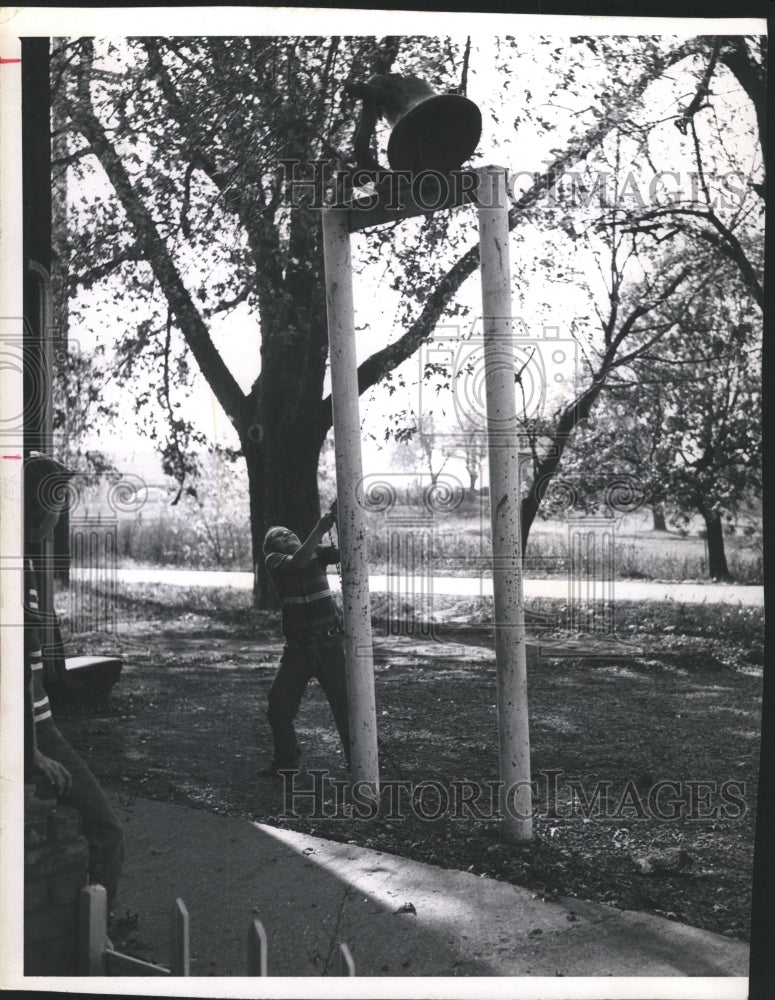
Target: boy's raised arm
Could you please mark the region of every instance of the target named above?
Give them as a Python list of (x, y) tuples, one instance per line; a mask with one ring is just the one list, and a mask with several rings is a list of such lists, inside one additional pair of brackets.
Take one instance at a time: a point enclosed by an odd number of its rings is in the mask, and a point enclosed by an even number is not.
[(323, 514), (307, 538), (291, 557), (290, 565), (294, 568), (300, 568), (315, 558), (317, 547), (325, 534), (336, 521), (336, 504), (335, 501), (330, 510)]

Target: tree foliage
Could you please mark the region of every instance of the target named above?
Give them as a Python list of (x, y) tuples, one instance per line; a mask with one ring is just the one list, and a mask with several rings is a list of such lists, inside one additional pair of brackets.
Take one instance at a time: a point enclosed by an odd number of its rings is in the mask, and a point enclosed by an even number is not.
[(563, 470), (588, 500), (599, 504), (612, 480), (628, 475), (641, 499), (668, 511), (673, 525), (685, 525), (697, 513), (703, 518), (709, 546), (709, 576), (729, 579), (724, 551), (723, 520), (733, 523), (735, 515), (761, 493), (761, 345), (756, 310), (744, 294), (736, 293), (728, 281), (714, 281), (705, 294), (690, 301), (679, 295), (669, 308), (677, 315), (672, 330), (660, 343), (658, 352), (647, 352), (609, 381), (595, 416), (584, 425), (569, 451)]
[(79, 486), (92, 485), (99, 477), (116, 471), (112, 460), (99, 449), (87, 447), (88, 433), (95, 424), (105, 427), (110, 425), (116, 417), (116, 404), (105, 398), (104, 390), (112, 375), (105, 368), (102, 350), (97, 350), (91, 355), (85, 354), (78, 345), (70, 345), (66, 362), (58, 365), (53, 382), (53, 432), (56, 457), (78, 475)]

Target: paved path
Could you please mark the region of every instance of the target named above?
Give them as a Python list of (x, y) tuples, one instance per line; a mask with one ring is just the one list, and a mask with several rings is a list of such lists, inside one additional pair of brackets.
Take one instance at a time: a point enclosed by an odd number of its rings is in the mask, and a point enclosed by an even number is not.
[[(358, 976), (553, 976), (748, 976), (748, 944), (665, 919), (570, 898), (548, 903), (530, 891), (507, 883), (404, 859), (390, 854), (169, 804), (111, 795), (126, 832), (127, 854), (117, 907), (118, 914), (139, 914), (134, 943), (125, 949), (155, 963), (168, 964), (169, 911), (176, 896), (182, 897), (190, 913), (192, 976), (245, 976), (247, 927), (256, 916), (263, 922), (268, 940), (268, 970), (271, 977), (335, 975), (334, 958), (339, 941), (348, 943)], [(746, 997), (746, 981), (727, 979), (720, 996)], [(477, 995), (488, 995), (479, 985)]]
[[(613, 588), (614, 599), (624, 601), (673, 601), (679, 603), (715, 603), (751, 606), (763, 606), (763, 587), (729, 584), (715, 584), (665, 583), (634, 581), (615, 581)], [(133, 583), (151, 582), (171, 584), (180, 586), (227, 587), (250, 590), (253, 585), (253, 575), (246, 572), (230, 572), (152, 569), (118, 569), (118, 580)], [(432, 582), (434, 594), (440, 595), (475, 596), (492, 596), (492, 579), (453, 577), (435, 577)], [(524, 583), (527, 599), (539, 597), (568, 598), (568, 582), (564, 579), (525, 579)], [(369, 576), (370, 591), (374, 593), (392, 591), (407, 597), (425, 592), (425, 585), (408, 588), (406, 579), (402, 577), (395, 579), (391, 588), (389, 578), (383, 575)], [(340, 584), (334, 573), (329, 576), (332, 589), (338, 589)], [(601, 585), (597, 583), (597, 594), (601, 593)]]

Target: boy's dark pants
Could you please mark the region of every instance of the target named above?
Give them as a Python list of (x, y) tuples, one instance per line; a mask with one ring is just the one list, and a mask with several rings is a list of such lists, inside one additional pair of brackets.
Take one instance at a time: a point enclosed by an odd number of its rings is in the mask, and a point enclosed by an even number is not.
[(281, 658), (279, 669), (268, 695), (268, 718), (273, 733), (275, 766), (293, 767), (298, 763), (301, 754), (293, 724), (303, 695), (312, 677), (317, 678), (329, 702), (349, 766), (350, 749), (345, 660), (340, 635), (334, 634), (295, 640), (287, 640)]

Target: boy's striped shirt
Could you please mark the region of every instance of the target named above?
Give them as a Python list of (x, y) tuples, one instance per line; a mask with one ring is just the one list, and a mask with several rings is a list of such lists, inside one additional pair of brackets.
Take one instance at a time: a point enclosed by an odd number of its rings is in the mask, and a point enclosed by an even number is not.
[(339, 560), (338, 548), (320, 546), (314, 558), (301, 569), (294, 569), (291, 563), (292, 555), (273, 551), (266, 554), (265, 563), (280, 596), (282, 604), (282, 626), (284, 635), (288, 638), (302, 638), (324, 632), (340, 624), (324, 567)]

